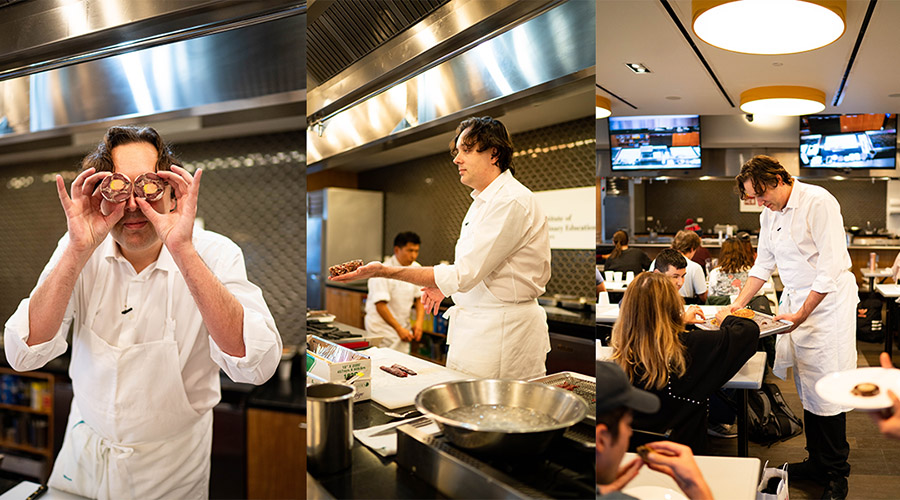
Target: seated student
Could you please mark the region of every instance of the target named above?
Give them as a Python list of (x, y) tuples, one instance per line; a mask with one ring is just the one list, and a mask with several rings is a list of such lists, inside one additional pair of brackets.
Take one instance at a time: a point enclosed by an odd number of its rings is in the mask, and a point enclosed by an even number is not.
[[(671, 440), (690, 446), (695, 453), (703, 453), (706, 447), (708, 399), (732, 377), (754, 353), (759, 335), (759, 327), (754, 321), (730, 315), (722, 323), (719, 331), (696, 330), (685, 332), (684, 303), (669, 278), (659, 273), (642, 273), (629, 286), (621, 303), (619, 315), (612, 332), (611, 345), (614, 350), (611, 359), (624, 369), (632, 383), (659, 396), (663, 409), (655, 415), (639, 414), (635, 415), (635, 428), (661, 433), (672, 428)], [(639, 439), (632, 438), (632, 446), (642, 444)]]
[(671, 442), (657, 442), (648, 444), (651, 450), (645, 458), (636, 458), (620, 468), (632, 433), (631, 424), (633, 410), (649, 413), (659, 410), (659, 399), (655, 396), (630, 385), (622, 369), (613, 363), (598, 361), (596, 365), (597, 390), (596, 427), (596, 463), (597, 495), (605, 500), (631, 499), (635, 498), (620, 491), (634, 478), (645, 463), (653, 470), (669, 475), (690, 500), (712, 500), (712, 494), (696, 463), (690, 448)]
[(671, 248), (668, 248), (661, 251), (651, 265), (650, 270), (656, 272), (663, 274), (671, 280), (676, 289), (680, 289), (684, 285), (687, 265), (687, 259), (679, 252)]
[[(685, 298), (687, 303), (698, 304), (706, 303), (707, 293), (706, 278), (703, 270), (700, 265), (690, 260), (700, 245), (700, 238), (694, 232), (679, 231), (673, 240), (671, 248), (680, 253), (685, 259), (686, 263), (685, 272), (683, 276), (683, 281), (679, 288), (680, 295)], [(656, 260), (649, 269), (653, 271), (656, 267)]]
[[(718, 262), (719, 266), (710, 271), (708, 287), (710, 297), (727, 297), (738, 295), (748, 278), (748, 273), (754, 262), (752, 254), (748, 253), (745, 244), (735, 237), (729, 237), (722, 244)], [(717, 305), (725, 305), (730, 304), (730, 298), (728, 301)]]
[[(677, 289), (681, 288), (684, 283), (687, 263), (687, 259), (675, 249), (669, 248), (661, 251), (653, 263), (653, 272), (660, 273), (668, 277)], [(693, 305), (685, 310), (684, 318), (686, 323), (693, 324), (702, 322), (706, 319), (700, 307)]]
[(628, 236), (626, 232), (621, 230), (615, 232), (613, 236), (613, 240), (615, 247), (606, 259), (604, 266), (604, 271), (620, 271), (624, 273), (631, 271), (635, 274), (648, 270), (652, 260), (641, 249), (628, 248)]

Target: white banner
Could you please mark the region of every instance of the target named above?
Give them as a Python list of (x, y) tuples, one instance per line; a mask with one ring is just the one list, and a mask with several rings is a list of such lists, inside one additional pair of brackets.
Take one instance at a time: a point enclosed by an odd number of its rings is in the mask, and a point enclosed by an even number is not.
[(551, 249), (595, 249), (596, 241), (596, 186), (544, 191), (538, 191), (534, 193), (539, 203), (547, 216), (548, 221)]

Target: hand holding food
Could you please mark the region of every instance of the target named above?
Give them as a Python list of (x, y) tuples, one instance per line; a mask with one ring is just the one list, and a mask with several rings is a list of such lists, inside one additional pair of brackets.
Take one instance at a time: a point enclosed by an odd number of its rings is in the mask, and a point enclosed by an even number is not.
[[(151, 222), (159, 237), (170, 250), (177, 253), (180, 249), (189, 247), (192, 243), (193, 226), (196, 215), (200, 183), (203, 171), (198, 169), (193, 176), (188, 171), (177, 165), (170, 165), (170, 171), (160, 171), (155, 174), (146, 173), (140, 176), (141, 194), (135, 193), (135, 200), (144, 216)], [(159, 200), (167, 185), (172, 187), (175, 198), (172, 202), (172, 207), (164, 213), (160, 213), (150, 202)], [(146, 187), (151, 184), (155, 187)], [(139, 182), (135, 181), (136, 187)]]
[(701, 308), (696, 305), (691, 305), (685, 312), (684, 316), (684, 320), (686, 324), (697, 324), (706, 321), (706, 318)]
[[(335, 266), (329, 269), (331, 276), (328, 278), (334, 281), (345, 282), (368, 278), (377, 277), (384, 268), (383, 263), (376, 261), (363, 265), (361, 260), (355, 260)], [(334, 272), (340, 273), (335, 276)]]
[(363, 261), (359, 259), (339, 264), (329, 267), (329, 273), (332, 278), (350, 273), (356, 270), (363, 265)]
[(114, 203), (120, 203), (125, 201), (131, 196), (132, 190), (132, 184), (130, 180), (126, 175), (119, 173), (113, 173), (103, 179), (99, 187), (100, 193), (105, 200)]
[(150, 202), (156, 201), (161, 198), (165, 191), (166, 183), (158, 174), (148, 172), (139, 176), (134, 182), (133, 188), (135, 196), (143, 198)]
[(681, 490), (692, 500), (711, 500), (713, 496), (702, 474), (697, 465), (690, 447), (669, 441), (663, 441), (647, 444), (645, 454), (640, 457), (651, 469), (668, 475), (673, 478)]
[(720, 325), (728, 315), (732, 314), (732, 312), (742, 308), (737, 305), (732, 303), (732, 305), (719, 308), (717, 312), (715, 317), (716, 325)]
[[(900, 400), (894, 392), (888, 389), (887, 394), (892, 403), (892, 407), (884, 409), (880, 412), (872, 412), (870, 415), (878, 427), (880, 432), (885, 436), (896, 439), (900, 439)], [(882, 368), (890, 369), (894, 369), (890, 355), (883, 351), (880, 356), (880, 363)]]
[(97, 185), (106, 178), (112, 175), (108, 172), (98, 172), (93, 168), (89, 168), (80, 173), (71, 184), (71, 197), (67, 191), (61, 175), (56, 177), (58, 196), (66, 216), (70, 244), (76, 252), (91, 252), (104, 240), (111, 229), (124, 213), (124, 205), (120, 204), (105, 213), (101, 210), (101, 204), (104, 200)]

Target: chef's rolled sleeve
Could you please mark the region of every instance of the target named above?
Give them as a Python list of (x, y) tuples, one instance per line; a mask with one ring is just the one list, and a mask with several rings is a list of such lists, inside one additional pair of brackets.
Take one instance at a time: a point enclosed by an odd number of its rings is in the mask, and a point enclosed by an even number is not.
[(516, 199), (509, 199), (493, 205), (482, 219), (491, 221), (491, 225), (483, 225), (475, 235), (470, 250), (456, 256), (456, 261), (449, 265), (439, 265), (434, 267), (435, 282), (444, 296), (449, 296), (457, 292), (466, 292), (472, 289), (503, 264), (515, 250), (522, 246), (522, 235), (526, 233), (525, 225), (529, 215), (527, 208)]
[(72, 323), (74, 315), (74, 293), (68, 302), (60, 328), (49, 341), (31, 346), (27, 345), (27, 340), (30, 335), (30, 323), (29, 314), (30, 298), (46, 279), (61, 259), (69, 240), (67, 232), (60, 239), (50, 259), (42, 271), (37, 283), (28, 298), (21, 301), (16, 311), (8, 320), (5, 325), (4, 336), (4, 348), (7, 360), (12, 368), (17, 371), (26, 371), (35, 370), (43, 367), (51, 360), (63, 354), (67, 349), (66, 335)]
[(368, 290), (366, 300), (371, 301), (375, 303), (380, 302), (389, 302), (391, 298), (388, 282), (386, 278), (369, 278), (367, 285)]
[(210, 358), (235, 382), (259, 385), (268, 380), (274, 373), (280, 361), (282, 352), (282, 341), (272, 316), (264, 300), (261, 290), (247, 279), (242, 252), (238, 252), (235, 257), (227, 262), (223, 269), (213, 271), (229, 291), (236, 298), (243, 308), (243, 339), (245, 347), (245, 353), (243, 357), (232, 356), (224, 352), (209, 335)]
[(771, 214), (765, 211), (760, 216), (760, 231), (758, 239), (757, 257), (754, 264), (748, 272), (748, 276), (757, 278), (763, 281), (767, 281), (770, 278), (776, 267), (776, 262), (774, 253), (769, 243), (771, 239), (769, 235), (771, 222)]
[(17, 371), (29, 371), (39, 369), (46, 365), (49, 361), (63, 354), (67, 349), (66, 334), (71, 324), (72, 319), (71, 312), (71, 303), (59, 330), (49, 341), (32, 346), (26, 345), (30, 333), (29, 326), (29, 316), (28, 311), (30, 299), (24, 299), (20, 303), (16, 311), (5, 325), (4, 337), (6, 358), (12, 368)]
[(841, 221), (840, 207), (835, 199), (818, 198), (813, 201), (811, 209), (807, 212), (808, 216), (807, 222), (818, 253), (817, 259), (814, 266), (816, 273), (811, 289), (817, 292), (825, 294), (837, 291), (838, 277), (847, 270), (845, 259), (847, 253), (846, 238), (842, 225), (833, 221)]

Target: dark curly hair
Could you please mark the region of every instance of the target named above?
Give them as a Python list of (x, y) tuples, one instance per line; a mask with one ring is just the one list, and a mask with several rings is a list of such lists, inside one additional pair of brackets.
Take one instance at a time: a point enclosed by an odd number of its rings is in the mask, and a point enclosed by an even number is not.
[(455, 157), (457, 153), (456, 144), (461, 134), (468, 129), (464, 142), (467, 147), (475, 148), (479, 153), (493, 148), (491, 158), (497, 158), (496, 164), (502, 173), (508, 169), (514, 174), (515, 170), (512, 165), (513, 146), (511, 138), (506, 128), (501, 122), (490, 117), (473, 117), (465, 120), (457, 126), (455, 137), (450, 145), (451, 155)]
[(792, 177), (777, 159), (764, 155), (757, 155), (752, 158), (743, 164), (739, 175), (735, 178), (741, 199), (746, 199), (747, 197), (744, 186), (745, 181), (750, 180), (751, 184), (756, 195), (761, 195), (769, 188), (777, 187), (779, 177), (785, 185), (790, 185), (794, 182)]
[(117, 146), (135, 143), (147, 143), (155, 147), (158, 156), (155, 171), (168, 171), (173, 164), (180, 164), (177, 159), (156, 130), (150, 127), (122, 126), (115, 126), (108, 129), (102, 140), (93, 151), (82, 159), (82, 170), (94, 168), (98, 171), (114, 171), (114, 165), (112, 159), (112, 150)]

